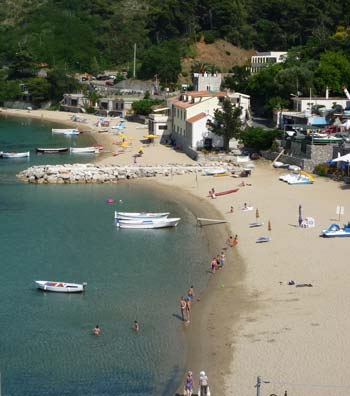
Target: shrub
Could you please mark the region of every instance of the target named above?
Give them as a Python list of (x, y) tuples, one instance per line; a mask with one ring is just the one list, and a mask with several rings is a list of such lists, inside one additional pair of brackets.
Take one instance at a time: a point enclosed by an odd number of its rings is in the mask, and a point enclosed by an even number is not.
[(281, 136), (282, 131), (276, 130), (266, 130), (262, 128), (250, 127), (243, 131), (240, 135), (240, 140), (245, 146), (253, 149), (258, 152), (261, 150), (267, 150), (271, 148), (273, 143), (275, 139)]
[(331, 166), (329, 164), (323, 163), (324, 164), (320, 164), (316, 165), (314, 169), (314, 173), (320, 176), (324, 177), (331, 173), (330, 170), (331, 170)]

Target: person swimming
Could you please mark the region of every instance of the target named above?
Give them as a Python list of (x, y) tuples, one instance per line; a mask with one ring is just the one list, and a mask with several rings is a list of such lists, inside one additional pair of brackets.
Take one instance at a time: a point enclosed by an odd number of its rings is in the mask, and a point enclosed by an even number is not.
[(96, 325), (96, 326), (93, 330), (93, 335), (98, 336), (100, 335), (101, 330), (99, 326), (100, 325)]
[(139, 324), (137, 320), (135, 320), (133, 326), (133, 330), (136, 332), (140, 331), (139, 330)]

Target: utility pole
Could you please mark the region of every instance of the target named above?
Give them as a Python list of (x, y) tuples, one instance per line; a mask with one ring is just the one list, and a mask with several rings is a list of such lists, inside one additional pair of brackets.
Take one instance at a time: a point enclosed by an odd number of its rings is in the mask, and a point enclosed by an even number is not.
[(134, 43), (134, 55), (133, 70), (133, 76), (135, 79), (136, 75), (136, 55), (137, 45), (138, 44)]
[(256, 396), (261, 396), (260, 390), (261, 384), (267, 383), (271, 383), (268, 381), (263, 381), (260, 375), (259, 377), (258, 375), (256, 384), (255, 386), (257, 390)]

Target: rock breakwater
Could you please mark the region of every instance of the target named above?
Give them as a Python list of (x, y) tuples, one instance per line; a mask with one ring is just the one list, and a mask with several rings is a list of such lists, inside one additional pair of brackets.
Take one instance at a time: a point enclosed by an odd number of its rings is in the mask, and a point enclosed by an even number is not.
[[(116, 183), (121, 180), (160, 176), (164, 176), (181, 175), (191, 173), (201, 173), (205, 165), (187, 165), (173, 164), (158, 166), (121, 166), (86, 164), (65, 164), (63, 165), (44, 165), (31, 167), (17, 174), (17, 178), (27, 183), (42, 184), (53, 184), (106, 183)], [(233, 166), (230, 164), (226, 164), (227, 171)], [(215, 166), (212, 162), (209, 167)]]

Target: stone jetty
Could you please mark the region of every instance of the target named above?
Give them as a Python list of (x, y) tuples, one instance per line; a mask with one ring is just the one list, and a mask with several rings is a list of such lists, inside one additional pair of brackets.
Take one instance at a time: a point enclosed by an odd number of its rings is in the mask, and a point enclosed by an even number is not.
[[(116, 183), (121, 180), (143, 178), (159, 176), (164, 176), (181, 175), (191, 173), (197, 173), (201, 174), (203, 168), (214, 167), (219, 165), (211, 163), (209, 166), (204, 164), (199, 165), (195, 164), (186, 165), (174, 164), (154, 166), (120, 166), (112, 165), (80, 164), (48, 165), (33, 166), (17, 174), (17, 178), (27, 183), (42, 184), (76, 184), (97, 183), (101, 184), (106, 183)], [(236, 167), (229, 163), (225, 164), (220, 163), (220, 167), (225, 167), (228, 171)]]

